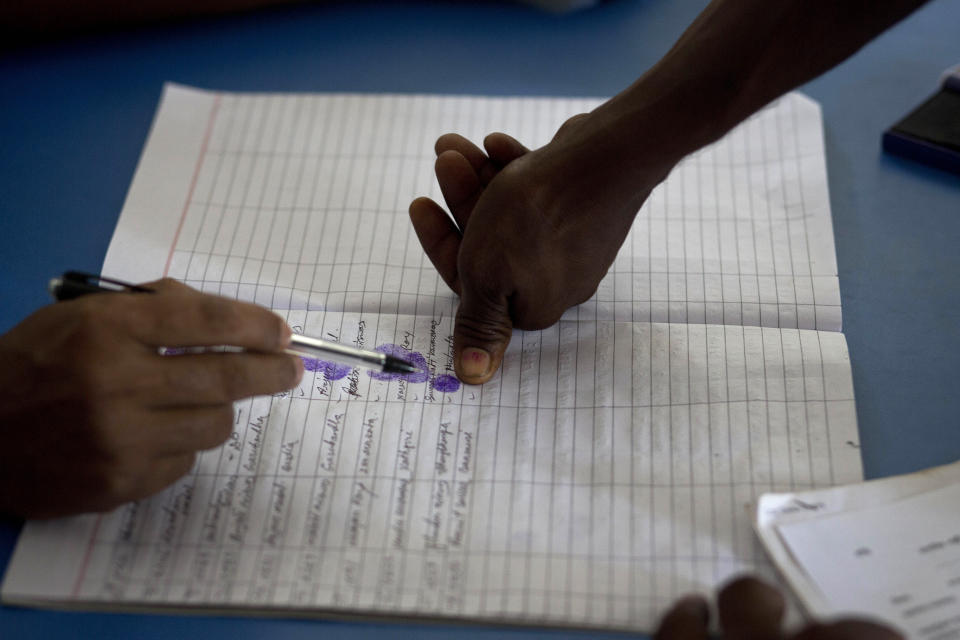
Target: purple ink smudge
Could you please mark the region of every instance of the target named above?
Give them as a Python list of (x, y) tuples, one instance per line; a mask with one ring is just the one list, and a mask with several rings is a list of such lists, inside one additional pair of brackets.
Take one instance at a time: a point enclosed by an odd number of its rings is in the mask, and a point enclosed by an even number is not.
[(398, 345), (392, 344), (383, 344), (375, 348), (375, 351), (403, 359), (419, 369), (416, 373), (406, 374), (389, 373), (376, 371), (368, 371), (368, 375), (373, 379), (390, 381), (394, 380), (403, 379), (410, 383), (416, 384), (426, 382), (429, 377), (426, 360), (423, 355), (417, 352), (409, 351)]
[(301, 360), (303, 361), (305, 371), (311, 372), (315, 372), (322, 369), (326, 362), (313, 358), (305, 357), (301, 356)]
[(305, 371), (321, 373), (327, 381), (336, 381), (344, 378), (354, 369), (349, 365), (342, 364), (313, 358), (301, 357), (304, 363)]
[(443, 374), (436, 377), (433, 382), (434, 389), (442, 393), (451, 393), (457, 391), (461, 385), (459, 380), (454, 376), (446, 374)]
[[(368, 374), (372, 379), (390, 381), (403, 379), (409, 383), (416, 384), (427, 382), (430, 377), (425, 357), (421, 353), (408, 350), (396, 344), (386, 344), (376, 347), (375, 351), (406, 360), (419, 369), (416, 373), (408, 374), (389, 373), (369, 370)], [(327, 381), (341, 380), (350, 374), (353, 369), (350, 365), (342, 364), (309, 357), (301, 357), (304, 363), (305, 371), (321, 373)], [(458, 379), (450, 375), (444, 374), (433, 378), (433, 388), (442, 393), (451, 393), (457, 391), (461, 385)]]

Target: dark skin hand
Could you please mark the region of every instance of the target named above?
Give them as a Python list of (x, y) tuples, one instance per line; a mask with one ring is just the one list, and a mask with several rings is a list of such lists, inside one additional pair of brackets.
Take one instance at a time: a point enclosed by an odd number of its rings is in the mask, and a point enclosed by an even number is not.
[[(486, 381), (499, 366), (512, 329), (540, 329), (554, 324), (566, 309), (588, 299), (613, 261), (632, 223), (633, 215), (652, 188), (664, 177), (667, 168), (651, 173), (649, 188), (634, 192), (635, 184), (623, 185), (622, 174), (610, 167), (611, 157), (597, 144), (589, 154), (576, 153), (575, 149), (589, 146), (597, 134), (586, 115), (571, 118), (557, 133), (550, 145), (531, 152), (506, 134), (493, 134), (485, 139), (486, 154), (462, 137), (451, 133), (438, 139), (436, 170), (445, 200), (463, 236), (437, 204), (423, 197), (413, 202), (409, 212), (420, 242), (445, 282), (461, 297), (454, 336), (458, 377), (471, 384)], [(553, 185), (563, 185), (563, 189), (555, 193)]]
[[(171, 279), (148, 284), (156, 294), (109, 293), (92, 295), (42, 308), (0, 338), (0, 431), (0, 512), (21, 517), (48, 517), (104, 510), (153, 494), (190, 471), (198, 451), (219, 446), (233, 429), (233, 401), (253, 395), (276, 393), (296, 386), (303, 372), (301, 359), (278, 352), (288, 344), (291, 332), (282, 319), (263, 307), (200, 293)], [(243, 346), (248, 352), (161, 355), (157, 348), (223, 345)]]
[(922, 4), (924, 0), (861, 0), (833, 3), (804, 0), (713, 0), (662, 60), (624, 91), (591, 112), (568, 120), (547, 145), (532, 151), (503, 133), (490, 134), (484, 141), (485, 152), (457, 134), (446, 134), (436, 142), (436, 175), (455, 226), (438, 203), (420, 197), (410, 205), (411, 220), (423, 248), (443, 279), (461, 297), (454, 328), (455, 368), (462, 381), (473, 384), (485, 383), (498, 370), (513, 329), (542, 329), (556, 322), (567, 308), (589, 299), (612, 263), (646, 197), (684, 156), (715, 140), (771, 100), (842, 61), (875, 36)]
[[(816, 623), (808, 625), (794, 633), (785, 633), (782, 628), (785, 606), (783, 596), (774, 588), (752, 577), (737, 578), (721, 589), (717, 601), (722, 640), (904, 640), (902, 636), (886, 627), (862, 620), (846, 619), (826, 624)], [(708, 640), (709, 610), (708, 603), (701, 596), (689, 596), (679, 600), (664, 617), (654, 636), (654, 640)]]

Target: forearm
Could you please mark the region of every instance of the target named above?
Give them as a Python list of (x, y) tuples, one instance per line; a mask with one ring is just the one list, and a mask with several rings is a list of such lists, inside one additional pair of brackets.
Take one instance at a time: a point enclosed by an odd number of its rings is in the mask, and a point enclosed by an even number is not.
[(13, 0), (0, 9), (0, 34), (7, 38), (15, 40), (25, 40), (31, 37), (55, 35), (105, 27), (140, 24), (170, 19), (242, 11), (272, 5), (292, 3), (298, 0), (197, 0), (192, 2), (185, 0), (145, 0), (138, 2), (126, 2), (122, 0), (94, 0), (90, 2), (76, 2), (65, 0)]
[(457, 227), (437, 204), (423, 197), (411, 203), (410, 214), (424, 248), (447, 283), (461, 296), (454, 327), (454, 349), (458, 376), (470, 385), (486, 382), (498, 368), (513, 329), (542, 329), (556, 322), (568, 308), (589, 299), (613, 263), (645, 199), (681, 158), (716, 139), (775, 97), (836, 64), (920, 4), (918, 0), (715, 0), (660, 62), (631, 86), (593, 111), (567, 120), (548, 144), (528, 152), (495, 134), (484, 142), (489, 158), (467, 142), (444, 136), (438, 142), (437, 177)]
[(714, 0), (686, 31), (662, 60), (624, 91), (595, 112), (632, 145), (634, 159), (629, 164), (643, 169), (654, 160), (670, 167), (686, 155), (715, 140), (771, 100), (835, 66), (887, 28), (923, 4), (927, 0), (844, 0), (837, 2), (809, 0)]

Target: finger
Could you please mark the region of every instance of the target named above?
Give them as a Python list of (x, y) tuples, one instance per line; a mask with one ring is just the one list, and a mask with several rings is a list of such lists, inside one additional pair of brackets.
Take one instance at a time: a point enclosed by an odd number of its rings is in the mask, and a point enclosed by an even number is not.
[(484, 140), (484, 146), (491, 160), (502, 168), (519, 157), (529, 152), (529, 149), (514, 138), (504, 133), (496, 132), (488, 135)]
[(473, 168), (475, 172), (479, 172), (483, 166), (489, 162), (489, 160), (485, 153), (477, 146), (459, 134), (451, 133), (439, 136), (435, 144), (435, 152), (438, 157), (447, 151), (456, 151), (466, 159)]
[(410, 218), (418, 238), (425, 252), (444, 281), (455, 293), (460, 294), (460, 286), (457, 267), (457, 261), (462, 235), (441, 207), (428, 198), (421, 197), (412, 202), (409, 209)]
[(708, 636), (709, 608), (707, 603), (701, 596), (687, 596), (676, 603), (673, 607), (664, 617), (657, 631), (653, 636), (654, 640), (706, 640)]
[(461, 300), (455, 319), (454, 336), (455, 369), (458, 377), (467, 384), (481, 384), (489, 380), (499, 367), (512, 333), (512, 323), (509, 313), (507, 294), (483, 292), (477, 288), (468, 288), (462, 285)]
[(457, 134), (445, 134), (438, 139), (435, 148), (438, 157), (448, 151), (455, 151), (462, 155), (468, 162), (482, 185), (486, 186), (499, 171), (505, 163), (494, 162), (479, 148), (467, 139)]
[(115, 296), (117, 305), (124, 305), (117, 313), (123, 313), (128, 328), (137, 339), (151, 346), (184, 347), (193, 346), (232, 345), (260, 351), (278, 351), (289, 343), (290, 329), (280, 317), (264, 307), (217, 296), (202, 293), (175, 282), (165, 280), (145, 285), (156, 290), (155, 294), (140, 294), (128, 296)]
[(782, 595), (774, 588), (752, 577), (742, 577), (732, 581), (719, 592), (718, 599), (719, 617), (725, 640), (774, 640), (780, 637), (780, 630), (785, 609), (785, 602)]
[(303, 363), (301, 358), (284, 354), (242, 353), (210, 353), (157, 356), (147, 371), (143, 373), (144, 379), (141, 388), (149, 390), (150, 397), (144, 399), (148, 406), (159, 408), (185, 407), (224, 404), (255, 395), (272, 394), (290, 389), (298, 383), (303, 374)]
[(450, 150), (439, 155), (435, 163), (435, 173), (446, 203), (462, 233), (465, 230), (471, 213), (482, 192), (483, 188), (475, 171), (465, 157), (456, 151)]
[(147, 434), (152, 445), (152, 449), (162, 456), (189, 453), (210, 449), (219, 446), (230, 436), (234, 427), (235, 416), (233, 404), (225, 404), (184, 408), (178, 407), (156, 410), (148, 413), (141, 423), (134, 426)]
[(903, 640), (904, 637), (887, 627), (860, 620), (844, 620), (829, 625), (818, 624), (808, 626), (795, 636), (792, 640)]

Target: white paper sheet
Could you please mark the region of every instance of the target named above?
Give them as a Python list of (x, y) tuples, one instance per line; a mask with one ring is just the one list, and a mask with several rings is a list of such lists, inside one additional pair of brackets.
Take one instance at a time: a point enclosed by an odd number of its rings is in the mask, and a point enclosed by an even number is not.
[(926, 640), (951, 638), (960, 634), (960, 511), (960, 462), (924, 472), (828, 490), (762, 496), (757, 510), (757, 529), (778, 568), (790, 582), (805, 608), (818, 617), (851, 615), (875, 617), (901, 631), (906, 637)]
[(455, 299), (438, 278), (409, 228), (405, 207), (415, 195), (440, 195), (432, 176), (432, 139), (448, 129), (475, 136), (500, 128), (533, 145), (546, 141), (562, 120), (597, 103), (585, 100), (411, 96), (217, 94), (170, 87), (165, 95), (105, 262), (104, 274), (140, 282), (168, 273), (202, 289), (267, 304), (303, 333), (357, 344), (419, 353), (430, 372), (423, 380), (379, 380), (364, 371), (311, 366), (301, 385), (290, 393), (237, 403), (237, 429), (227, 445), (202, 455), (193, 473), (154, 498), (109, 513), (26, 526), (1, 592), (8, 602), (165, 607), (194, 606), (429, 615), (619, 628), (649, 628), (672, 599), (691, 590), (705, 591), (739, 570), (771, 571), (752, 535), (748, 505), (765, 491), (804, 489), (860, 480), (861, 474), (848, 354), (842, 334), (793, 327), (839, 328), (840, 316), (818, 107), (802, 96), (786, 96), (715, 146), (689, 159), (655, 192), (597, 295), (547, 331), (516, 333), (499, 374), (484, 387), (461, 387), (452, 376), (450, 332)]

